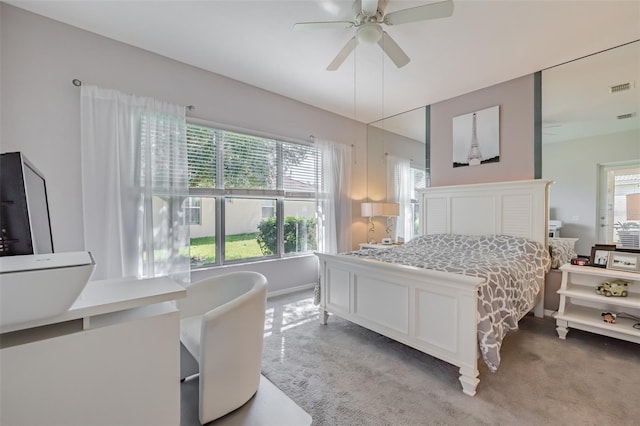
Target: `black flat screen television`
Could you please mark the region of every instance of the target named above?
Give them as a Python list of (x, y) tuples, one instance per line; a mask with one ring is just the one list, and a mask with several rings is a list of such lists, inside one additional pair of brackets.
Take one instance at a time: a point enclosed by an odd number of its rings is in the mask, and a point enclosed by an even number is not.
[(0, 154), (0, 199), (1, 203), (0, 220), (0, 256), (12, 255), (53, 253), (53, 244), (45, 178), (22, 153), (18, 152)]

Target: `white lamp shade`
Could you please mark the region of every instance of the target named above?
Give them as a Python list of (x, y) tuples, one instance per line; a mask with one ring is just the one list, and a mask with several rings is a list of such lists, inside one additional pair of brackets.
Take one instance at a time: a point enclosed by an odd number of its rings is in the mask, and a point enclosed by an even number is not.
[(399, 216), (399, 204), (397, 203), (384, 203), (382, 207), (382, 216)]
[(383, 203), (372, 203), (368, 202), (366, 203), (361, 203), (361, 216), (366, 217), (370, 217), (381, 216), (383, 211)]
[(640, 220), (640, 193), (630, 194), (626, 195), (626, 220)]

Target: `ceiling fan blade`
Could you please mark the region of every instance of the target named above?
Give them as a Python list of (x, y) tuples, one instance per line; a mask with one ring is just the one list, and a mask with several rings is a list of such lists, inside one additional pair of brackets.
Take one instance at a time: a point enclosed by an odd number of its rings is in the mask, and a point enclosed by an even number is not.
[(323, 22), (308, 22), (298, 23), (294, 24), (294, 30), (300, 31), (309, 30), (335, 29), (347, 29), (353, 27), (355, 23), (348, 21), (327, 21)]
[(362, 6), (362, 11), (363, 15), (371, 17), (371, 16), (375, 16), (377, 14), (378, 6), (378, 0), (361, 0)]
[(329, 65), (328, 64), (327, 71), (334, 71), (338, 69), (353, 50), (354, 50), (358, 43), (356, 37), (351, 38)]
[(384, 31), (381, 39), (377, 42), (382, 49), (398, 68), (400, 68), (404, 66), (410, 62), (410, 59), (394, 40)]
[(431, 19), (434, 19), (448, 17), (452, 15), (454, 7), (452, 0), (445, 0), (447, 1), (438, 2), (397, 11), (387, 14), (384, 18), (384, 23), (388, 25), (396, 25)]

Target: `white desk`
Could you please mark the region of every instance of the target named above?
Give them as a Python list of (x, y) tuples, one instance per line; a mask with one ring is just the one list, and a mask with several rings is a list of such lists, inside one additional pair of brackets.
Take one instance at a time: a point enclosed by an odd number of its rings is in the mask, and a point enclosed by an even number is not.
[(0, 337), (0, 371), (2, 378), (0, 385), (0, 424), (22, 425), (45, 424), (86, 425), (178, 425), (180, 420), (179, 355), (179, 313), (171, 301), (186, 296), (186, 289), (166, 277), (146, 280), (114, 280), (89, 282), (76, 302), (65, 314), (52, 318), (4, 328)]

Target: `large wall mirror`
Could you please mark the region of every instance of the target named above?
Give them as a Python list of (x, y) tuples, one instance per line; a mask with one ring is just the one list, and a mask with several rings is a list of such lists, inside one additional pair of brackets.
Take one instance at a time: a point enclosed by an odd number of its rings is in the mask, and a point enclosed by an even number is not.
[[(425, 150), (426, 130), (426, 107), (422, 107), (371, 123), (367, 126), (368, 194), (368, 201), (375, 203), (397, 203), (397, 209), (388, 217), (385, 212), (377, 214), (376, 231), (368, 236), (369, 240), (381, 241), (382, 238), (390, 238), (394, 241), (407, 241), (418, 233), (418, 206), (415, 189), (425, 187), (427, 179)], [(390, 233), (386, 234), (387, 225), (390, 225)]]
[(578, 253), (588, 255), (592, 246), (597, 243), (613, 243), (628, 247), (639, 248), (640, 217), (640, 195), (640, 40), (541, 71), (542, 103), (542, 178), (554, 180), (550, 193), (550, 219), (560, 221), (559, 236), (579, 238), (575, 248)]

